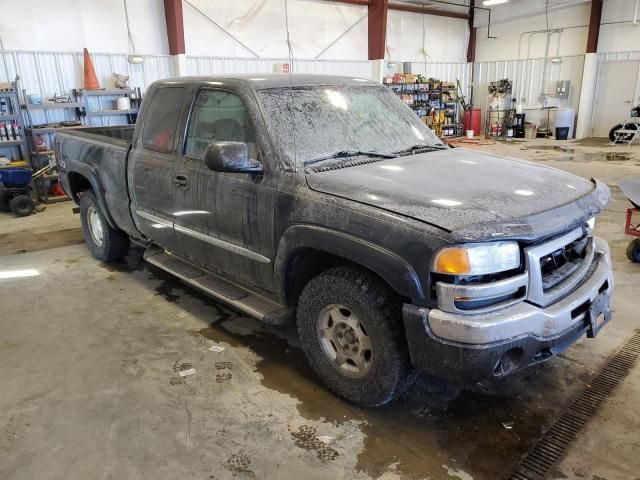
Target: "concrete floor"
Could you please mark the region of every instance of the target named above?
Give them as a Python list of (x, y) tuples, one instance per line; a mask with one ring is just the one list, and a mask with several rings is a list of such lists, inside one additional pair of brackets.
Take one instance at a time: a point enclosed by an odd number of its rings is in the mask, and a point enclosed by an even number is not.
[[(639, 173), (640, 149), (564, 142), (565, 150), (554, 149), (551, 141), (467, 146), (530, 159), (587, 177), (595, 176), (609, 184), (614, 200), (599, 220), (595, 231), (612, 245), (616, 281), (615, 318), (594, 341), (585, 339), (559, 357), (503, 381), (463, 390), (421, 376), (402, 398), (382, 409), (357, 409), (328, 393), (307, 366), (292, 328), (267, 328), (201, 295), (140, 260), (140, 251), (132, 250), (126, 261), (107, 265), (94, 260), (82, 243), (78, 217), (71, 214), (71, 204), (58, 204), (23, 220), (0, 213), (0, 271), (36, 269), (36, 276), (1, 281), (0, 375), (4, 380), (0, 402), (0, 479), (218, 479), (241, 478), (274, 479), (504, 479), (519, 459), (591, 379), (616, 348), (638, 327), (637, 302), (640, 266), (627, 262), (624, 251), (629, 240), (622, 234), (626, 203), (615, 181)], [(551, 478), (626, 480), (640, 478), (640, 415), (637, 410), (640, 388), (640, 367), (636, 367), (579, 437)], [(192, 366), (197, 374), (182, 378), (176, 372)], [(214, 344), (226, 347), (221, 353), (207, 351)]]

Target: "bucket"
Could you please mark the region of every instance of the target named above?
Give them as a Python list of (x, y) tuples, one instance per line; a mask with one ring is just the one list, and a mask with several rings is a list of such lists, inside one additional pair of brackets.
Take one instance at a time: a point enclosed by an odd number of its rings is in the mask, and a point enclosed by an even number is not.
[(116, 109), (122, 111), (131, 109), (131, 105), (130, 98), (128, 97), (118, 97), (116, 101)]
[(463, 121), (464, 129), (465, 131), (470, 130), (474, 131), (474, 133), (481, 133), (481, 108), (474, 107), (464, 110)]
[(569, 127), (556, 127), (555, 132), (555, 139), (558, 140), (567, 140), (569, 132)]
[(468, 139), (472, 139), (474, 136), (474, 130), (467, 130), (466, 132), (466, 136)]
[(537, 126), (534, 124), (529, 123), (525, 123), (524, 127), (525, 133), (525, 139), (535, 139), (537, 135)]

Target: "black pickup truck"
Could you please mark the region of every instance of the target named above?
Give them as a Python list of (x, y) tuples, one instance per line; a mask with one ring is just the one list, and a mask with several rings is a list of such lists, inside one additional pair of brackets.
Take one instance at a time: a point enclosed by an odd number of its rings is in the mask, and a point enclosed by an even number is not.
[(401, 391), (414, 368), (456, 381), (471, 382), (508, 374), (550, 358), (586, 334), (592, 338), (609, 319), (613, 282), (608, 245), (592, 235), (596, 215), (606, 206), (610, 193), (604, 184), (535, 164), (444, 145), (411, 110), (383, 85), (357, 78), (299, 75), (256, 75), (167, 79), (150, 85), (136, 125), (60, 131), (56, 138), (56, 154), (64, 190), (79, 204), (86, 243), (97, 260), (110, 261), (126, 256), (131, 240), (146, 247), (145, 260), (234, 308), (270, 324), (281, 324), (296, 318), (301, 344), (313, 368), (330, 389), (359, 405), (372, 406), (388, 402)]

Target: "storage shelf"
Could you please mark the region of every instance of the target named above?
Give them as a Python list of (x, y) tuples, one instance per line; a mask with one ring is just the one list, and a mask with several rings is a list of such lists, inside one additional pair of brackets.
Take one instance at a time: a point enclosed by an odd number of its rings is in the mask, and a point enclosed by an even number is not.
[(43, 156), (55, 154), (56, 153), (52, 150), (45, 150), (41, 151), (32, 151), (31, 154), (35, 156)]
[(88, 116), (101, 116), (114, 115), (135, 114), (139, 111), (136, 109), (132, 109), (128, 110), (109, 110), (87, 111), (86, 114)]
[(26, 129), (35, 134), (39, 134), (54, 133), (60, 130), (83, 128), (87, 127), (84, 125), (80, 125), (76, 126), (64, 126), (52, 127), (28, 128)]
[(0, 147), (7, 146), (16, 146), (21, 145), (23, 141), (21, 140), (13, 140), (9, 141), (0, 141)]
[(9, 115), (0, 115), (0, 122), (4, 121), (5, 120), (18, 120), (19, 116), (17, 115), (11, 114), (7, 114)]
[(77, 90), (78, 94), (89, 96), (101, 96), (126, 95), (130, 95), (135, 93), (135, 89), (106, 89), (104, 90)]
[(29, 104), (27, 105), (23, 104), (22, 108), (30, 110), (36, 110), (59, 109), (78, 108), (82, 108), (85, 106), (84, 103), (74, 102), (57, 102), (59, 103), (52, 102), (47, 103), (39, 104)]

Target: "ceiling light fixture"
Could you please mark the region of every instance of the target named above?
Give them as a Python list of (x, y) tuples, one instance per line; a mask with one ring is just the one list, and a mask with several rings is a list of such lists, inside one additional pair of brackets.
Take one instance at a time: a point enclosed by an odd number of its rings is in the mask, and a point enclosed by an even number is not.
[(483, 3), (484, 6), (490, 6), (507, 3), (510, 0), (484, 0)]

